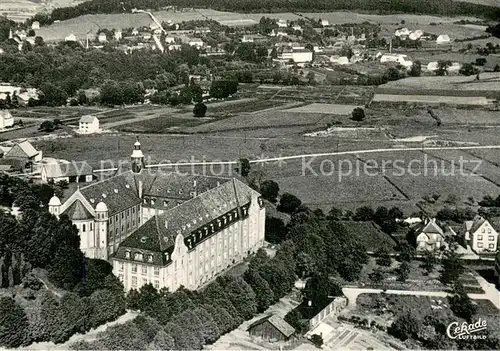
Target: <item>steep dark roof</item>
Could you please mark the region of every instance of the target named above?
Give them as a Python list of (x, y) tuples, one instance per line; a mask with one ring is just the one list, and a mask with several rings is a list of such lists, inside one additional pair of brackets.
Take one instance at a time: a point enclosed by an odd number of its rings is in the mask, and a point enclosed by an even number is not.
[(250, 202), (252, 194), (256, 194), (256, 192), (237, 179), (229, 180), (217, 187), (207, 191), (173, 208), (167, 210), (163, 213), (155, 216), (145, 223), (120, 244), (119, 248), (116, 253), (115, 257), (119, 259), (125, 259), (125, 252), (129, 249), (134, 249), (158, 252), (164, 252), (173, 246), (177, 235), (189, 236), (193, 232), (209, 223), (219, 217), (229, 212)]
[(15, 145), (6, 153), (4, 157), (9, 158), (7, 157), (18, 158), (30, 158), (35, 156), (38, 155), (39, 151), (35, 149), (29, 141), (24, 141)]
[(249, 330), (256, 326), (257, 326), (267, 321), (268, 322), (287, 338), (291, 336), (295, 331), (295, 329), (283, 319), (277, 315), (271, 314), (267, 316), (258, 320), (250, 325), (247, 330)]
[(91, 214), (79, 200), (77, 200), (64, 212), (70, 219), (75, 220), (84, 220), (93, 218)]
[(101, 201), (107, 205), (110, 216), (133, 206), (138, 205), (141, 201), (135, 188), (135, 181), (131, 172), (127, 172), (86, 186), (80, 189), (80, 191), (85, 198), (95, 207)]

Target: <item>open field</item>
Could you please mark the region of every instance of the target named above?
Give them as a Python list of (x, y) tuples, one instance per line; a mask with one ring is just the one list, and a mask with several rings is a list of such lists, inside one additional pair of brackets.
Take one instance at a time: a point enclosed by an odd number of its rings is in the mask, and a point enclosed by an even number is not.
[(351, 115), (352, 111), (356, 108), (361, 106), (351, 105), (329, 104), (315, 103), (303, 106), (289, 109), (286, 110), (286, 112), (299, 113), (320, 113), (324, 114), (345, 115)]
[(163, 133), (174, 132), (180, 128), (185, 127), (193, 127), (204, 123), (208, 120), (199, 118), (178, 118), (167, 115), (168, 116), (159, 117), (152, 119), (136, 122), (117, 127), (121, 131), (135, 133)]
[(461, 1), (470, 3), (474, 4), (478, 4), (483, 5), (495, 7), (500, 7), (500, 3), (496, 0), (454, 0), (457, 1)]
[(448, 76), (416, 77), (412, 77), (386, 83), (380, 86), (382, 88), (392, 88), (415, 91), (424, 89), (441, 90), (480, 91), (500, 91), (500, 73), (482, 73), (480, 76), (481, 80), (477, 81), (475, 76)]
[(485, 97), (469, 97), (447, 96), (418, 95), (407, 95), (379, 94), (375, 94), (372, 102), (377, 102), (410, 103), (433, 104), (467, 105), (477, 105), (484, 106), (492, 103)]

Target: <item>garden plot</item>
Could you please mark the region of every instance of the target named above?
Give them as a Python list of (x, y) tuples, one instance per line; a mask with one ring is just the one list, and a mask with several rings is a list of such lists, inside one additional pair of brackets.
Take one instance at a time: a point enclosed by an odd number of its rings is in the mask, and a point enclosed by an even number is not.
[(318, 103), (314, 103), (304, 106), (302, 106), (286, 110), (287, 112), (298, 113), (315, 113), (324, 114), (345, 115), (351, 115), (352, 111), (356, 108), (362, 106), (350, 105), (330, 104)]
[(366, 127), (367, 128), (359, 127), (331, 127), (326, 130), (308, 133), (304, 135), (311, 137), (330, 137), (339, 138), (362, 139), (388, 139), (387, 135), (382, 128)]
[(496, 149), (474, 149), (470, 150), (465, 151), (471, 155), (475, 156), (487, 162), (498, 167), (500, 167), (500, 150)]
[(204, 133), (234, 130), (252, 130), (262, 128), (267, 128), (288, 127), (314, 125), (324, 119), (327, 115), (320, 113), (310, 113), (292, 114), (288, 113), (288, 109), (284, 111), (264, 111), (261, 113), (242, 113), (237, 116), (220, 120), (214, 122), (191, 128), (185, 130), (185, 132), (192, 133)]

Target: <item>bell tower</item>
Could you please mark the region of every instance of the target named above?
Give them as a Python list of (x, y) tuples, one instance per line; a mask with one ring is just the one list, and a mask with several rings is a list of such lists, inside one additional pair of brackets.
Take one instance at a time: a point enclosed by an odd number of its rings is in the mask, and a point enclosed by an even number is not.
[(143, 169), (145, 165), (144, 161), (144, 157), (143, 153), (141, 149), (141, 144), (137, 138), (136, 142), (134, 144), (134, 148), (132, 154), (131, 153), (132, 171), (135, 173), (139, 173)]

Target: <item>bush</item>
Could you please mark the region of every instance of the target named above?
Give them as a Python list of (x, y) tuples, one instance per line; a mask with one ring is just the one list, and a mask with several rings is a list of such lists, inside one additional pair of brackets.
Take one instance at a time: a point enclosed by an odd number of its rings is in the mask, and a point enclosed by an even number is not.
[(365, 113), (363, 108), (357, 107), (352, 112), (352, 119), (355, 121), (363, 121), (365, 117)]
[(204, 103), (200, 102), (196, 104), (193, 109), (193, 113), (195, 117), (205, 117), (207, 111), (207, 107)]

